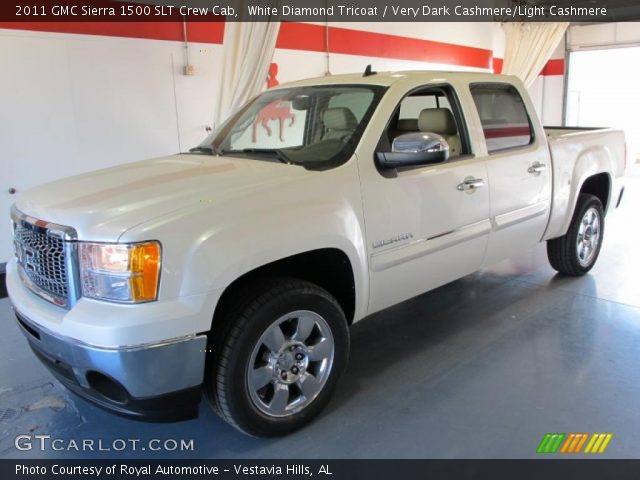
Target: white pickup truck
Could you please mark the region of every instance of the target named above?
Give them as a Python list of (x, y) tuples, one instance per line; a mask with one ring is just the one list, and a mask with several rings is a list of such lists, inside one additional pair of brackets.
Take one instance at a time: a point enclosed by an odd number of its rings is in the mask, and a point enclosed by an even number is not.
[(428, 72), (378, 73), (368, 71), (363, 75), (334, 76), (297, 82), (266, 91), (247, 104), (191, 152), (120, 166), (51, 183), (24, 193), (13, 207), (15, 257), (7, 264), (7, 288), (19, 325), (35, 353), (69, 389), (101, 406), (124, 415), (153, 420), (175, 420), (197, 416), (202, 391), (217, 414), (242, 431), (255, 436), (280, 436), (307, 424), (326, 405), (348, 360), (350, 325), (369, 315), (547, 241), (549, 263), (562, 274), (583, 275), (593, 267), (602, 245), (606, 212), (620, 204), (626, 158), (623, 132), (609, 129), (543, 129), (523, 84), (513, 77), (474, 73)]

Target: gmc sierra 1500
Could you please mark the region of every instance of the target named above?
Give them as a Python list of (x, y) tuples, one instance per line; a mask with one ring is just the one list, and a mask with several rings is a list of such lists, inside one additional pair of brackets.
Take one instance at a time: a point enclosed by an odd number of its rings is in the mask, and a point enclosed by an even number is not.
[(592, 268), (602, 245), (606, 212), (620, 202), (626, 157), (623, 132), (609, 129), (542, 128), (523, 84), (513, 77), (474, 73), (416, 72), (359, 75), (334, 76), (283, 85), (257, 96), (191, 152), (112, 168), (51, 183), (24, 193), (13, 207), (15, 258), (7, 264), (7, 288), (19, 324), (35, 353), (68, 388), (103, 407), (137, 418), (172, 420), (195, 416), (203, 389), (216, 413), (251, 436), (283, 435), (311, 421), (326, 404), (349, 358), (349, 325), (377, 311), (444, 284), (546, 241), (550, 265), (565, 275), (582, 275)]

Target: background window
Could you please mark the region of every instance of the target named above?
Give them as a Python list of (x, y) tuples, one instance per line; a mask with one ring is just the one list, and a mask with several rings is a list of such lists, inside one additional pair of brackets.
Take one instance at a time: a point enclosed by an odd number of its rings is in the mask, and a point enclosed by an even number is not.
[(487, 146), (489, 153), (504, 149), (529, 145), (533, 139), (533, 133), (527, 112), (521, 97), (515, 88), (509, 85), (471, 85), (471, 93), (480, 117)]

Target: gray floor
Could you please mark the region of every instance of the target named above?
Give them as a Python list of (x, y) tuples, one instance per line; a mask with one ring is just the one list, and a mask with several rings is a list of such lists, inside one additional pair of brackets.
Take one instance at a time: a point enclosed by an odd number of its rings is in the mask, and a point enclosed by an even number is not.
[(352, 330), (352, 354), (349, 368), (327, 410), (315, 423), (298, 433), (283, 439), (263, 440), (245, 437), (214, 416), (203, 403), (198, 420), (174, 424), (145, 424), (110, 415), (64, 392), (32, 355), (14, 323), (7, 300), (0, 300), (0, 322), (3, 334), (0, 340), (0, 411), (0, 457), (78, 457), (77, 452), (19, 452), (12, 446), (16, 434), (43, 433), (68, 440), (133, 438), (194, 439), (194, 452), (157, 453), (143, 451), (85, 453), (85, 457), (220, 458), (432, 458), (535, 457), (536, 447), (546, 432), (613, 432), (613, 437), (604, 457), (640, 458), (640, 297), (637, 278), (640, 265), (638, 210), (640, 203), (640, 176), (636, 168), (628, 183), (624, 205), (607, 219), (606, 241), (599, 262), (590, 275), (576, 279), (557, 277), (547, 264), (544, 246), (421, 296), (357, 324)]

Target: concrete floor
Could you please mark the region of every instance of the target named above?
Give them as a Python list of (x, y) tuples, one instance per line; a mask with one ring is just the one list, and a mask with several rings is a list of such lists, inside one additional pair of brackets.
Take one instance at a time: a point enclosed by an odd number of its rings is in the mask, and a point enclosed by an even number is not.
[(175, 424), (145, 424), (110, 415), (64, 391), (34, 357), (15, 325), (7, 299), (0, 300), (0, 353), (0, 411), (0, 457), (78, 457), (76, 452), (19, 452), (12, 446), (15, 435), (44, 433), (68, 440), (133, 438), (194, 439), (194, 452), (87, 452), (84, 457), (107, 458), (418, 458), (532, 458), (545, 432), (613, 432), (605, 457), (640, 458), (640, 297), (637, 280), (640, 263), (638, 212), (640, 205), (640, 177), (637, 166), (628, 182), (623, 206), (608, 217), (603, 252), (591, 274), (577, 279), (560, 277), (548, 266), (543, 246), (375, 315), (353, 327), (351, 364), (332, 402), (317, 421), (304, 430), (286, 438), (271, 440), (253, 439), (240, 434), (213, 415), (203, 402), (199, 419)]

